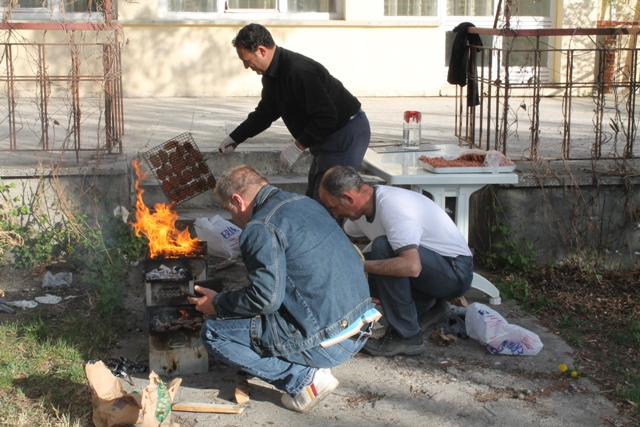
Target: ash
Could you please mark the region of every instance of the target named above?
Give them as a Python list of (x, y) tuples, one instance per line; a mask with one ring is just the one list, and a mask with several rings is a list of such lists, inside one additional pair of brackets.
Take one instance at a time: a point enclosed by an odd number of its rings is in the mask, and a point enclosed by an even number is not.
[(170, 280), (184, 279), (186, 276), (186, 270), (183, 268), (178, 268), (176, 265), (172, 268), (166, 266), (163, 264), (157, 268), (150, 271), (146, 273), (146, 280), (163, 280), (172, 279)]

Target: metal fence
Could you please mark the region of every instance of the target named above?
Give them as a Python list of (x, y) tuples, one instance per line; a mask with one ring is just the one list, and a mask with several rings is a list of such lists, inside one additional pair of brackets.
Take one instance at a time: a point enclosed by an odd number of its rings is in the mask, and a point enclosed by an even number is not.
[[(469, 46), (469, 53), (475, 52), (476, 66), (469, 69), (467, 87), (458, 88), (456, 106), (456, 135), (462, 144), (487, 150), (495, 149), (514, 159), (563, 159), (568, 160), (630, 158), (638, 156), (633, 147), (638, 126), (636, 113), (638, 82), (638, 49), (636, 45), (637, 28), (506, 30), (470, 28), (469, 33), (481, 35), (487, 46)], [(477, 90), (479, 103), (472, 102), (470, 91)]]
[(122, 95), (122, 79), (120, 47), (116, 30), (110, 40), (100, 43), (77, 43), (72, 32), (67, 43), (4, 43), (0, 64), (0, 151), (75, 151), (77, 158), (79, 151), (106, 151), (110, 153), (122, 153), (122, 140), (124, 132), (124, 117)]

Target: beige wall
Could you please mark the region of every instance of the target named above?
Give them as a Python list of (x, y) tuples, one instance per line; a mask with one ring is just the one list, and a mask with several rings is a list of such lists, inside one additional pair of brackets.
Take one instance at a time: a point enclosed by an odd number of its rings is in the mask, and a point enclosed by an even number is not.
[[(308, 56), (321, 63), (354, 94), (370, 96), (413, 96), (438, 95), (442, 80), (442, 69), (444, 65), (444, 33), (434, 27), (384, 27), (338, 26), (300, 26), (273, 24), (268, 26), (278, 45)], [(122, 54), (123, 73), (124, 96), (253, 96), (260, 94), (260, 77), (250, 70), (245, 70), (230, 42), (243, 24), (210, 26), (150, 25), (124, 26), (125, 47)]]
[[(601, 0), (566, 0), (557, 2), (557, 28), (596, 28)], [(595, 53), (576, 54), (574, 58), (573, 77), (573, 82), (593, 82), (596, 63)], [(594, 49), (595, 36), (566, 37), (557, 37), (555, 45), (560, 49)], [(556, 71), (551, 76), (553, 82), (560, 82), (565, 80), (566, 72), (566, 62), (567, 56), (562, 54), (556, 54), (552, 68)], [(589, 95), (593, 89), (584, 87), (578, 91), (580, 95)]]

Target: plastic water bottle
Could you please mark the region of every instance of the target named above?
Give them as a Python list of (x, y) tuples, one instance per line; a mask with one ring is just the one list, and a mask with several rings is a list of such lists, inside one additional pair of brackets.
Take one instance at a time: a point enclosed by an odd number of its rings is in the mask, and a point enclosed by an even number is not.
[(421, 143), (421, 113), (417, 111), (404, 111), (403, 130), (402, 148), (419, 148)]

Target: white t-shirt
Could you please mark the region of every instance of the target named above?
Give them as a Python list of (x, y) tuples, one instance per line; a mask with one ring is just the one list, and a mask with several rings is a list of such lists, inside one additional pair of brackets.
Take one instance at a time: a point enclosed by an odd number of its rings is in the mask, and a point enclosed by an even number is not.
[(347, 220), (344, 224), (344, 230), (351, 237), (368, 237), (371, 241), (382, 235), (386, 235), (396, 255), (404, 250), (421, 246), (429, 249), (444, 256), (455, 257), (460, 255), (471, 256), (471, 252), (463, 236), (455, 224), (444, 210), (427, 197), (417, 192), (397, 187), (379, 185), (375, 187), (375, 213), (370, 223), (364, 215), (356, 221)]

